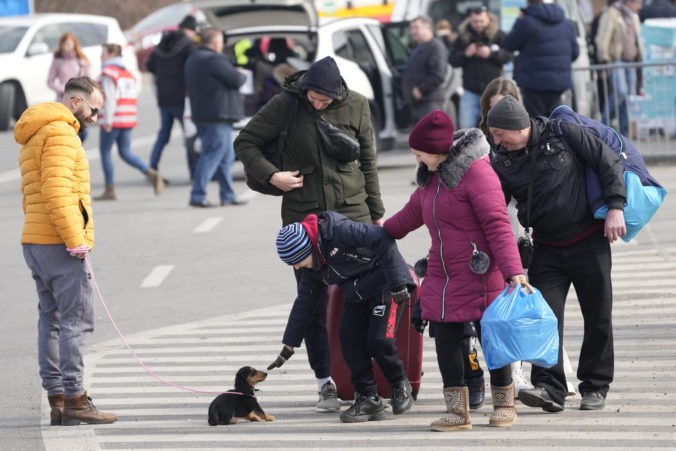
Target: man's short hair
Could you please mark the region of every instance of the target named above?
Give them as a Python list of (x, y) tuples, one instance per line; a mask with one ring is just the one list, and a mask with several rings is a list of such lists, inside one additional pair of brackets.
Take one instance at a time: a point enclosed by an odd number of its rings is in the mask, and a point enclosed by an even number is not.
[(431, 29), (433, 28), (433, 24), (432, 20), (429, 16), (423, 15), (419, 15), (410, 22), (412, 23), (418, 21), (422, 24), (426, 26)]
[(200, 33), (200, 43), (207, 46), (211, 44), (216, 40), (217, 36), (222, 34), (222, 31), (216, 28), (212, 27), (204, 28)]
[(66, 95), (70, 93), (75, 93), (86, 94), (88, 98), (95, 90), (99, 91), (105, 100), (105, 94), (102, 88), (96, 81), (91, 78), (87, 76), (80, 76), (71, 78), (67, 81), (64, 90), (64, 98), (66, 98)]

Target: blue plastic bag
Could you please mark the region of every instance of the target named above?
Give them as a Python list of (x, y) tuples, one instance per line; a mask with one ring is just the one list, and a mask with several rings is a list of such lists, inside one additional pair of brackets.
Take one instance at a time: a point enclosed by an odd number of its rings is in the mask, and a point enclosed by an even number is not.
[(481, 320), (481, 344), (487, 367), (492, 370), (503, 367), (515, 361), (526, 361), (535, 365), (548, 368), (556, 364), (558, 360), (559, 339), (557, 318), (538, 290), (527, 283), (522, 281), (523, 286), (517, 289), (508, 286), (487, 308)]

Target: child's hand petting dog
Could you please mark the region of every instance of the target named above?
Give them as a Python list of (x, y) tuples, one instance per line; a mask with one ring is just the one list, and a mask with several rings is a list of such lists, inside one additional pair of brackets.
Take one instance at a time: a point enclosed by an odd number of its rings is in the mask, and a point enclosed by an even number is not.
[(293, 348), (285, 345), (277, 358), (267, 368), (267, 370), (271, 370), (277, 367), (281, 367), (294, 353)]

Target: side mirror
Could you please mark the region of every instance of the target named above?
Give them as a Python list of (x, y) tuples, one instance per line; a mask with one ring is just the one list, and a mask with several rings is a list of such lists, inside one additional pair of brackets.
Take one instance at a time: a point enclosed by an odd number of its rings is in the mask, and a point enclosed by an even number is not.
[(43, 54), (50, 52), (47, 44), (43, 42), (33, 42), (29, 47), (27, 51), (27, 56), (31, 56)]

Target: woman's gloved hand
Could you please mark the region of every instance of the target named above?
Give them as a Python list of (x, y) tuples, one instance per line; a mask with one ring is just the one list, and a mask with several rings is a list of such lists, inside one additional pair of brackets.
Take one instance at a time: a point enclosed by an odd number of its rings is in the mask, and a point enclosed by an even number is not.
[(275, 368), (281, 367), (294, 353), (293, 348), (285, 345), (276, 359), (269, 366), (268, 364), (267, 370), (271, 370)]

